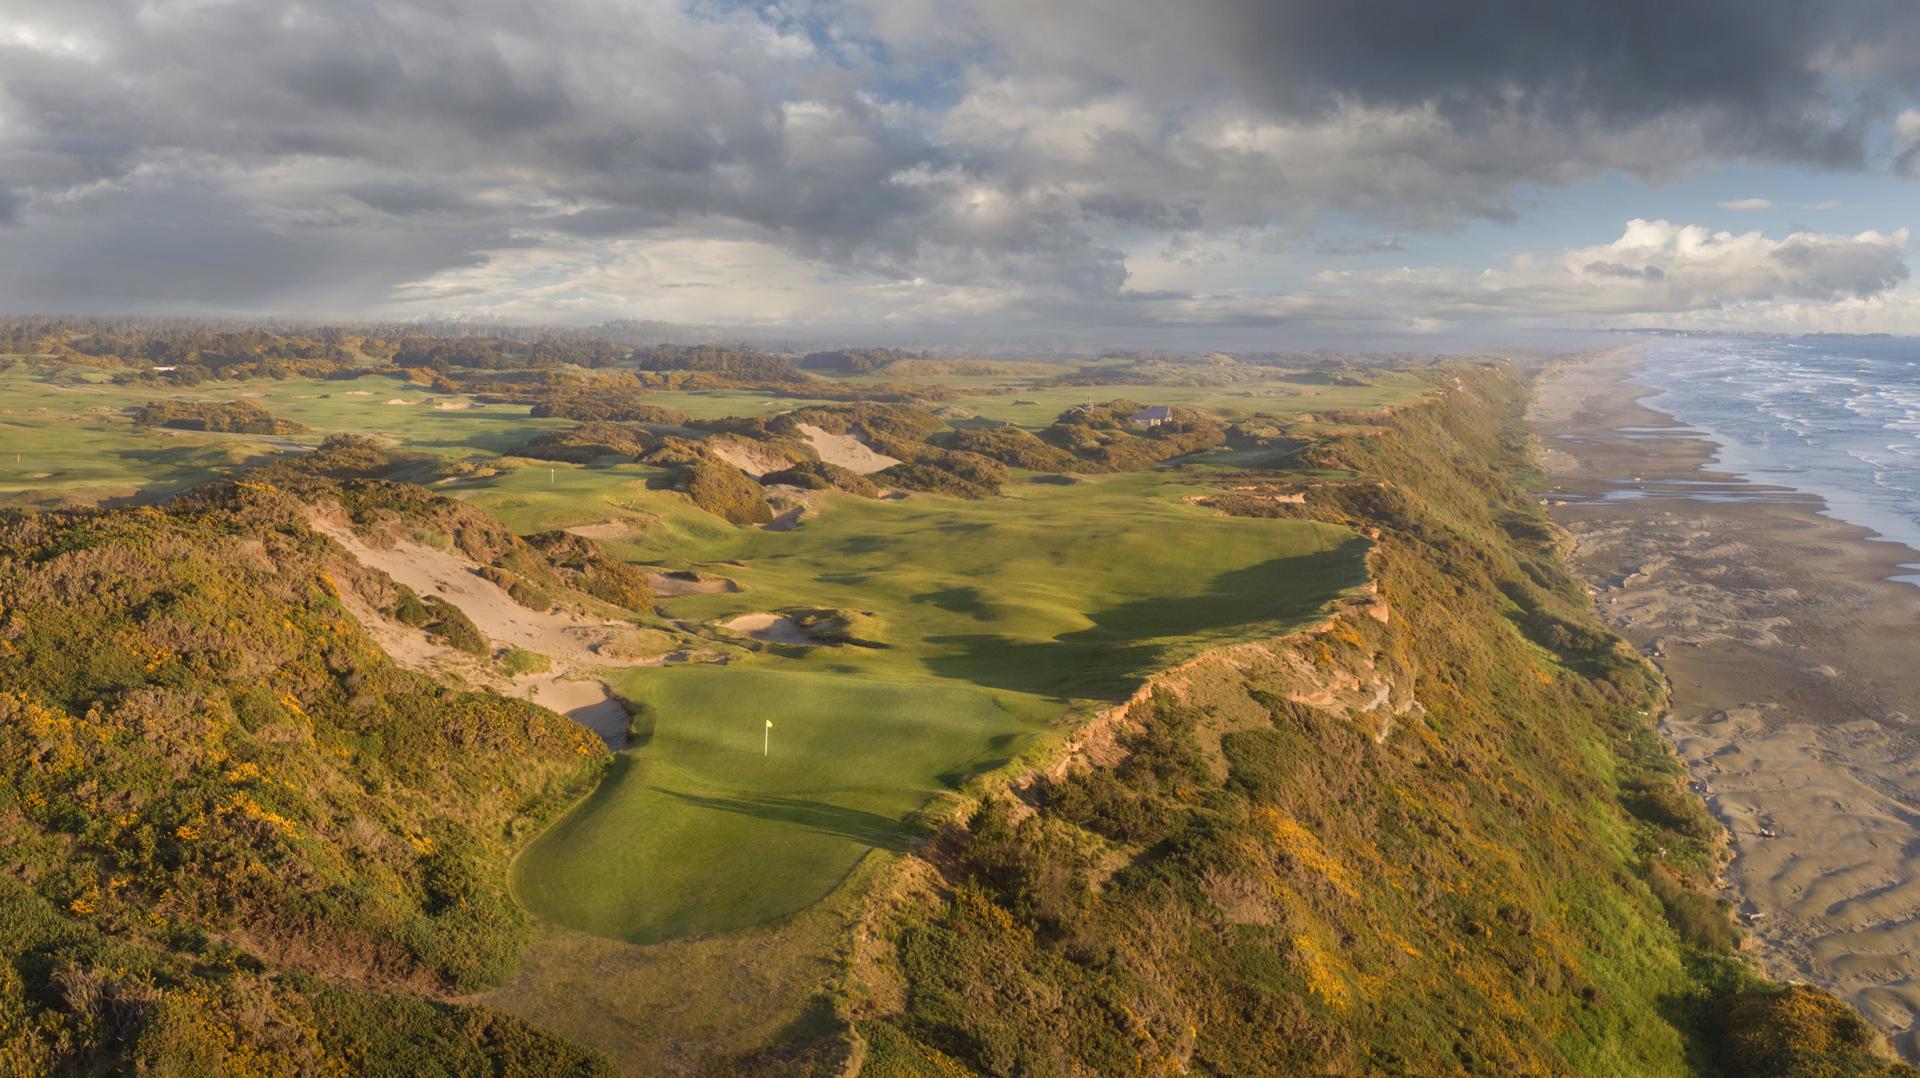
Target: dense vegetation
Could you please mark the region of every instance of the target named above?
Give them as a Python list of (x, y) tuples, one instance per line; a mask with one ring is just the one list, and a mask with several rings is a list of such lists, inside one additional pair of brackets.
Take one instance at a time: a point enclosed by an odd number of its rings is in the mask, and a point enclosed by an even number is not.
[[(581, 792), (606, 759), (597, 737), (545, 710), (488, 693), (453, 690), (395, 666), (361, 631), (337, 599), (337, 548), (307, 528), (305, 502), (258, 484), (209, 487), (162, 510), (140, 509), (0, 517), (0, 843), (8, 852), (0, 918), (0, 1072), (304, 1073), (353, 1070), (552, 1073), (600, 1068), (593, 1058), (497, 1012), (428, 1001), (495, 982), (511, 968), (529, 925), (503, 888), (507, 856), (537, 822)], [(366, 490), (342, 499), (367, 511), (376, 497)]]
[[(1302, 466), (1356, 472), (1361, 480), (1314, 487), (1295, 511), (1379, 531), (1372, 564), (1383, 606), (1351, 605), (1322, 629), (1274, 648), (1190, 667), (1127, 713), (1111, 752), (1087, 756), (1024, 793), (987, 795), (928, 856), (940, 879), (890, 919), (890, 945), (863, 982), (881, 1000), (858, 1025), (869, 1043), (868, 1074), (1279, 1073), (1907, 1074), (1844, 1005), (1810, 989), (1764, 985), (1731, 953), (1727, 911), (1709, 895), (1715, 826), (1678, 787), (1678, 772), (1646, 717), (1660, 702), (1652, 671), (1589, 618), (1583, 592), (1558, 563), (1551, 530), (1526, 494), (1517, 384), (1484, 372), (1442, 405), (1361, 418), (1374, 428), (1313, 447)], [(1337, 687), (1377, 684), (1378, 696), (1339, 697)]]
[(304, 432), (306, 428), (300, 424), (276, 418), (267, 409), (251, 401), (207, 401), (161, 400), (148, 403), (135, 411), (134, 422), (138, 425), (222, 433), (280, 435)]
[(850, 374), (864, 374), (879, 371), (896, 363), (919, 358), (918, 353), (899, 349), (883, 348), (854, 348), (809, 353), (802, 358), (798, 364), (802, 369)]

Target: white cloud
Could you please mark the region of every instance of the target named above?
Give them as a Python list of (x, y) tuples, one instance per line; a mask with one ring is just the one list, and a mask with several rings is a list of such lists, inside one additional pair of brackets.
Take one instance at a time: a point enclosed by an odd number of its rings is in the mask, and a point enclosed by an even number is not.
[(1755, 197), (1744, 198), (1719, 202), (1719, 206), (1725, 209), (1740, 211), (1761, 211), (1774, 209), (1775, 205), (1771, 200)]
[(1776, 241), (1757, 231), (1738, 234), (1660, 220), (1635, 219), (1610, 243), (1553, 251), (1525, 252), (1494, 268), (1453, 266), (1322, 272), (1303, 289), (1279, 295), (1217, 293), (1166, 302), (1162, 319), (1215, 325), (1266, 321), (1328, 327), (1404, 329), (1417, 325), (1649, 325), (1676, 322), (1751, 326), (1819, 324), (1823, 310), (1839, 325), (1865, 310), (1920, 331), (1920, 304), (1911, 299), (1905, 255), (1908, 230), (1841, 235), (1798, 232)]
[(1833, 209), (1839, 207), (1839, 201), (1832, 199), (1828, 199), (1806, 205), (1806, 209), (1817, 211), (1824, 211)]
[(1920, 179), (1920, 110), (1908, 110), (1900, 114), (1895, 121), (1894, 130), (1896, 137), (1904, 146), (1895, 160), (1895, 171), (1911, 179)]

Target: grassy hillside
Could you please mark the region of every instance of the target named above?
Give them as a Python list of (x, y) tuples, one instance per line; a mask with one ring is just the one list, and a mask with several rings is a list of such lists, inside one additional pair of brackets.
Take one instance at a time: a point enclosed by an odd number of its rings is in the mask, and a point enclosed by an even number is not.
[(0, 1072), (285, 1073), (556, 1072), (600, 1069), (595, 1057), (488, 1009), (426, 1002), (491, 984), (510, 970), (530, 926), (504, 889), (507, 857), (540, 820), (584, 790), (606, 760), (597, 738), (555, 714), (492, 694), (454, 690), (394, 666), (345, 612), (336, 594), (334, 546), (306, 527), (306, 505), (264, 485), (211, 487), (166, 508), (0, 517), (0, 848), (7, 850), (0, 914)]
[[(1877, 1037), (1830, 996), (1760, 983), (1728, 950), (1733, 929), (1705, 886), (1714, 865), (1714, 827), (1687, 795), (1651, 724), (1660, 689), (1651, 671), (1588, 618), (1585, 597), (1554, 557), (1553, 533), (1523, 489), (1529, 463), (1518, 419), (1520, 387), (1502, 372), (1473, 374), (1439, 406), (1339, 419), (1359, 427), (1302, 453), (1299, 476), (1249, 476), (1242, 503), (1380, 530), (1370, 561), (1382, 603), (1352, 603), (1324, 627), (1270, 647), (1239, 649), (1168, 675), (1055, 771), (1023, 790), (986, 797), (907, 870), (848, 991), (872, 1075), (1136, 1073), (1657, 1074), (1912, 1074), (1875, 1053)], [(1304, 505), (1277, 499), (1304, 489)]]

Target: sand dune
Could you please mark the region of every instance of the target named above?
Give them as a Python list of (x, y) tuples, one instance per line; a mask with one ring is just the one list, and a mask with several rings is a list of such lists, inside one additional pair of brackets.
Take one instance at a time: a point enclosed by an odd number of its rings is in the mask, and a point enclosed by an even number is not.
[(898, 459), (876, 452), (853, 435), (833, 434), (818, 427), (807, 424), (798, 424), (797, 428), (810, 442), (822, 461), (864, 474), (871, 474), (900, 463)]
[(787, 468), (793, 463), (789, 459), (759, 444), (723, 436), (709, 437), (702, 445), (714, 456), (730, 464), (756, 480), (765, 474)]
[(509, 679), (483, 659), (441, 646), (416, 629), (399, 624), (345, 588), (341, 600), (381, 646), (401, 665), (423, 670), (454, 670), (464, 679), (533, 701), (570, 717), (600, 734), (611, 747), (620, 748), (626, 741), (627, 712), (595, 673), (596, 669), (658, 664), (660, 657), (618, 658), (607, 649), (619, 632), (632, 628), (627, 623), (592, 617), (559, 606), (539, 612), (514, 602), (502, 588), (477, 574), (475, 564), (457, 554), (402, 540), (385, 549), (371, 544), (343, 524), (316, 515), (311, 525), (343, 547), (355, 560), (424, 595), (436, 595), (460, 609), (493, 644), (541, 653), (553, 661), (553, 669), (545, 675)]

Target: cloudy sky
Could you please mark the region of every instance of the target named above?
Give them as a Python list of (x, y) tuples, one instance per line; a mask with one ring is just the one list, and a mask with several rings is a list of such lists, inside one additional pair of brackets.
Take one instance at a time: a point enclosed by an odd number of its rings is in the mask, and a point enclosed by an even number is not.
[(1920, 5), (1906, 0), (990, 0), (802, 0), (757, 4), (669, 0), (0, 0), (0, 311), (486, 318), (575, 324), (622, 318), (765, 327), (849, 327), (922, 334), (1041, 330), (1128, 332), (1443, 331), (1468, 327), (1677, 325), (1920, 332), (1920, 289), (1908, 267), (1920, 196)]

